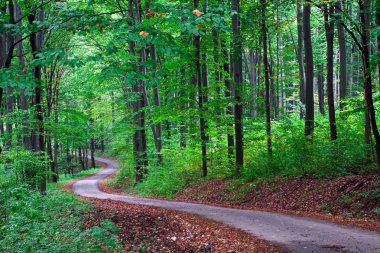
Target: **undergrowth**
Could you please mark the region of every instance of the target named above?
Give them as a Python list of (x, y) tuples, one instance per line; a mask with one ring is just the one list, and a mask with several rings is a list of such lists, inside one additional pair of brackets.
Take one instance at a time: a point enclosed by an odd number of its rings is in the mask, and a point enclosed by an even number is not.
[(77, 173), (73, 174), (64, 174), (60, 175), (59, 180), (60, 183), (64, 183), (78, 178), (92, 174), (101, 169), (99, 168), (91, 168), (93, 169), (83, 170)]
[(59, 189), (58, 185), (49, 185), (48, 191), (48, 195), (42, 195), (38, 192), (22, 186), (3, 188), (0, 189), (0, 252), (60, 252), (64, 253), (73, 252), (109, 252), (121, 248), (118, 237), (115, 234), (117, 228), (108, 220), (103, 221), (101, 226), (95, 226), (85, 230), (82, 229), (86, 211), (90, 209), (91, 205), (75, 198), (72, 194)]
[[(313, 142), (306, 140), (304, 136), (304, 121), (299, 119), (297, 114), (283, 116), (277, 120), (272, 122), (272, 142), (273, 152), (272, 156), (268, 156), (264, 121), (259, 118), (245, 121), (245, 165), (238, 179), (239, 182), (258, 182), (278, 176), (287, 177), (298, 177), (306, 174), (318, 178), (331, 178), (351, 174), (362, 174), (376, 172), (372, 150), (364, 141), (363, 124), (363, 114), (347, 110), (337, 114), (338, 137), (337, 141), (330, 141), (328, 118), (320, 116), (316, 118)], [(172, 197), (183, 188), (211, 178), (234, 178), (234, 158), (227, 159), (226, 134), (220, 135), (221, 129), (209, 127), (208, 132), (210, 139), (208, 143), (208, 178), (202, 178), (200, 144), (196, 138), (189, 140), (186, 148), (179, 148), (179, 139), (172, 138), (169, 143), (165, 143), (162, 152), (164, 160), (160, 165), (155, 162), (154, 146), (150, 146), (148, 174), (143, 182), (136, 184), (134, 180), (135, 174), (133, 162), (133, 152), (124, 150), (133, 150), (132, 146), (124, 141), (117, 141), (113, 144), (114, 148), (110, 155), (119, 157), (122, 166), (118, 176), (110, 183), (118, 185), (130, 192), (131, 190), (140, 195), (149, 196)]]

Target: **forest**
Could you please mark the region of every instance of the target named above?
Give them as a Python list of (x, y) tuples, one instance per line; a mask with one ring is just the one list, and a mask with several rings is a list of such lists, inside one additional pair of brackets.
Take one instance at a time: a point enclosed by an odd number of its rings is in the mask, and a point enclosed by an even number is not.
[[(118, 160), (118, 174), (104, 182), (103, 186), (126, 193), (143, 196), (179, 199), (190, 188), (188, 200), (216, 201), (211, 198), (213, 189), (222, 191), (219, 202), (225, 204), (232, 199), (244, 202), (253, 188), (267, 195), (270, 191), (264, 184), (289, 186), (293, 179), (307, 184), (321, 180), (320, 189), (334, 181), (342, 193), (335, 201), (347, 211), (336, 210), (323, 199), (317, 209), (360, 219), (367, 218), (380, 223), (380, 137), (378, 123), (380, 119), (380, 3), (376, 0), (222, 0), (166, 0), (0, 0), (0, 252), (114, 252), (124, 246), (126, 240), (118, 238), (118, 225), (106, 217), (97, 223), (88, 222), (94, 203), (78, 199), (64, 189), (68, 182), (99, 171), (99, 157)], [(130, 252), (153, 252), (142, 242)], [(208, 197), (192, 199), (202, 184)], [(171, 252), (193, 252), (186, 248), (171, 248)], [(220, 182), (227, 183), (226, 189), (219, 189)], [(268, 195), (261, 202), (272, 201)], [(242, 249), (235, 252), (256, 252)], [(280, 199), (286, 202), (286, 196), (280, 195)]]

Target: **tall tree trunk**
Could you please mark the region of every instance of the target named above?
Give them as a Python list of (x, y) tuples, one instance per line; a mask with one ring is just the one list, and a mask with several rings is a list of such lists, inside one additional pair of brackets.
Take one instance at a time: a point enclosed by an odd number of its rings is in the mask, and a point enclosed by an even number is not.
[(6, 112), (7, 116), (6, 127), (6, 136), (5, 141), (6, 139), (6, 146), (8, 149), (12, 148), (12, 129), (13, 131), (12, 115), (14, 103), (13, 90), (11, 87), (7, 87), (6, 90), (7, 97), (6, 98)]
[(323, 68), (323, 64), (318, 64), (317, 68), (318, 70), (318, 75), (317, 79), (318, 85), (318, 92), (319, 110), (320, 112), (324, 117), (325, 113), (325, 109), (324, 100), (325, 96), (324, 91), (324, 85)]
[[(91, 164), (91, 168), (96, 168), (95, 157), (95, 138), (93, 135), (90, 139), (90, 148)], [(94, 119), (92, 118), (90, 118), (90, 125), (93, 125), (94, 123)]]
[[(144, 84), (144, 80), (139, 80), (134, 84), (132, 86), (132, 91), (136, 96), (136, 101), (132, 102), (132, 106), (135, 114), (133, 121), (134, 128), (134, 136), (133, 140), (134, 146), (134, 155), (136, 174), (136, 182), (141, 182), (145, 177), (147, 173), (147, 167), (148, 163), (147, 156), (147, 144), (146, 140), (145, 119), (145, 112), (142, 110), (145, 105), (143, 93)], [(128, 5), (128, 12), (130, 20), (136, 20), (137, 23), (141, 23), (141, 9), (139, 0), (129, 0)], [(139, 59), (138, 62), (138, 72), (145, 74), (145, 67), (142, 65), (146, 58), (145, 55), (145, 50), (141, 49), (138, 54)], [(132, 40), (129, 43), (129, 50), (132, 55), (136, 53), (135, 50), (135, 44)], [(133, 25), (132, 21), (129, 21), (129, 25)], [(135, 8), (132, 7), (135, 5)]]
[(330, 137), (332, 141), (337, 139), (337, 134), (335, 114), (334, 96), (333, 81), (334, 62), (333, 61), (334, 51), (333, 53), (334, 45), (333, 47), (334, 35), (334, 25), (330, 18), (333, 13), (333, 6), (329, 7), (325, 4), (323, 9), (324, 15), (324, 23), (326, 35), (327, 51), (327, 81), (328, 103), (329, 113), (330, 133)]
[(255, 50), (252, 48), (250, 48), (249, 51), (249, 81), (251, 85), (251, 89), (250, 93), (252, 101), (249, 110), (250, 108), (250, 115), (251, 117), (255, 117), (257, 115), (256, 102), (257, 96), (256, 89), (257, 84), (256, 82), (257, 78), (256, 57)]
[[(54, 139), (53, 156), (53, 169), (54, 175), (53, 173), (52, 181), (55, 183), (57, 183), (59, 179), (59, 174), (58, 159), (59, 147), (59, 143), (58, 134), (56, 130), (53, 135), (54, 135)], [(59, 92), (58, 88), (55, 95), (54, 110), (54, 122), (57, 126), (59, 123), (59, 110), (58, 106), (59, 96)]]
[(234, 13), (232, 17), (232, 44), (233, 42), (232, 53), (233, 77), (235, 96), (235, 108), (234, 112), (235, 130), (235, 147), (236, 165), (235, 176), (240, 175), (240, 172), (243, 167), (244, 163), (243, 133), (243, 112), (242, 97), (243, 91), (242, 68), (242, 41), (240, 27), (240, 21), (239, 17), (240, 9), (240, 0), (232, 0), (232, 10)]
[[(233, 124), (230, 119), (227, 122), (227, 135), (228, 159), (231, 160), (233, 156), (234, 152), (234, 141), (233, 128)], [(230, 65), (228, 61), (229, 57), (229, 55), (226, 44), (225, 40), (221, 40), (221, 46), (222, 56), (224, 60), (223, 67), (224, 72), (226, 73), (230, 73)], [(231, 88), (232, 90), (231, 83), (229, 77), (224, 76), (225, 91), (225, 95), (226, 99), (230, 99), (231, 97)], [(233, 116), (233, 110), (232, 106), (228, 104), (225, 113), (227, 117)]]
[(374, 106), (373, 97), (372, 92), (373, 94), (372, 80), (370, 66), (370, 17), (369, 19), (370, 11), (370, 0), (359, 0), (360, 15), (361, 27), (362, 27), (361, 32), (362, 55), (363, 71), (364, 88), (364, 92), (366, 103), (366, 109), (367, 109), (371, 125), (372, 133), (374, 137), (375, 141), (375, 149), (377, 160), (378, 169), (380, 170), (380, 136), (376, 120), (376, 114)]
[[(346, 38), (344, 28), (342, 22), (344, 22), (340, 14), (339, 16), (338, 14), (337, 32), (338, 31), (339, 50), (340, 56), (340, 64), (339, 81), (340, 99), (341, 101), (345, 99), (347, 95), (347, 57), (346, 42)], [(344, 10), (343, 9), (343, 1), (339, 1), (340, 9)], [(340, 109), (343, 109), (344, 105), (340, 100), (340, 103)]]
[(302, 4), (301, 0), (297, 0), (297, 56), (299, 72), (299, 79), (300, 77), (299, 86), (299, 94), (301, 106), (300, 111), (300, 119), (304, 118), (304, 108), (303, 108), (305, 104), (305, 74), (303, 56), (303, 24), (303, 17)]
[[(34, 66), (34, 78), (37, 84), (35, 88), (34, 103), (36, 110), (36, 119), (38, 123), (38, 128), (33, 137), (34, 140), (32, 144), (33, 151), (38, 152), (45, 152), (44, 141), (44, 123), (43, 116), (42, 99), (41, 66)], [(30, 43), (34, 60), (38, 60), (38, 53), (41, 51), (43, 43), (43, 32), (33, 32), (30, 37)], [(42, 22), (44, 18), (43, 9), (41, 8), (39, 9), (35, 9), (35, 12), (29, 13), (28, 18), (29, 24), (34, 25), (36, 21)], [(46, 180), (45, 171), (44, 167), (42, 173), (42, 178), (40, 182), (40, 186), (39, 189), (42, 194), (46, 194)], [(43, 155), (41, 154), (41, 159), (43, 159)]]
[[(32, 149), (31, 148), (31, 142), (30, 131), (28, 130), (29, 126), (29, 118), (27, 114), (28, 106), (28, 99), (25, 93), (25, 89), (20, 89), (20, 107), (23, 111), (24, 115), (22, 125), (22, 136), (23, 140), (22, 140), (24, 148), (28, 150)], [(17, 49), (17, 55), (20, 67), (24, 70), (26, 70), (25, 67), (25, 61), (24, 54), (23, 43), (18, 43), (16, 47)], [(15, 19), (18, 20), (21, 18), (21, 8), (19, 5), (15, 5)], [(16, 41), (22, 40), (22, 36), (23, 35), (20, 34), (16, 35)], [(21, 20), (19, 24), (21, 25)]]
[[(7, 31), (5, 31), (1, 36), (0, 40), (0, 44), (1, 68), (10, 68), (13, 56), (14, 46), (14, 35)], [(13, 110), (13, 93), (12, 95), (13, 89), (10, 87), (6, 87), (5, 90), (7, 96), (5, 103), (5, 113), (8, 117), (5, 125), (5, 132), (6, 132), (4, 140), (5, 140), (4, 144), (9, 150), (12, 145), (12, 130), (13, 126), (11, 120), (11, 114)], [(8, 15), (9, 19), (7, 23), (13, 25), (15, 24), (15, 17), (14, 4), (12, 0), (6, 3), (8, 5), (1, 8), (3, 13)], [(3, 88), (0, 88), (0, 106), (2, 106)], [(8, 14), (7, 12), (7, 8), (8, 6)]]
[[(274, 114), (270, 115), (273, 117), (278, 115), (278, 110), (276, 101), (275, 96), (276, 98), (275, 80), (273, 68), (274, 68), (274, 63), (272, 49), (271, 45), (271, 41), (269, 37), (268, 38), (268, 34), (266, 31), (267, 50), (267, 52), (269, 48), (269, 62), (268, 60), (269, 73), (270, 79), (269, 77), (270, 91), (270, 105), (274, 110)], [(268, 51), (267, 53), (267, 59), (268, 57)]]
[(260, 0), (262, 7), (261, 30), (262, 34), (263, 46), (263, 58), (264, 62), (265, 84), (265, 97), (266, 119), (266, 124), (267, 146), (267, 150), (270, 157), (272, 154), (272, 148), (271, 127), (271, 123), (270, 102), (270, 86), (269, 65), (268, 59), (267, 38), (266, 16), (266, 0)]
[(78, 150), (78, 161), (81, 166), (81, 169), (82, 171), (85, 170), (85, 166), (82, 153), (85, 151), (81, 148), (83, 147), (79, 147)]
[[(276, 35), (276, 57), (277, 63), (276, 80), (276, 84), (277, 94), (276, 99), (277, 111), (275, 111), (276, 116), (279, 116), (282, 112), (279, 110), (283, 108), (282, 104), (283, 98), (282, 100), (283, 92), (283, 88), (280, 88), (281, 69), (280, 62), (280, 58), (281, 38), (281, 33), (277, 32)], [(280, 25), (281, 17), (279, 13), (279, 5), (277, 5), (276, 10), (276, 15), (277, 19), (276, 24), (276, 29), (280, 29)]]
[(311, 11), (311, 0), (305, 0), (303, 14), (303, 36), (305, 51), (305, 95), (305, 105), (306, 109), (305, 122), (305, 136), (312, 138), (314, 129), (314, 111), (313, 76), (313, 55), (311, 37), (310, 17)]
[[(161, 152), (163, 144), (162, 143), (162, 126), (161, 121), (154, 126), (155, 127), (156, 139), (155, 137), (156, 153), (157, 151), (156, 158), (158, 163), (161, 163), (163, 159)], [(154, 103), (156, 107), (159, 107), (161, 103), (160, 102), (159, 91), (157, 85), (155, 85), (153, 89), (153, 91)], [(156, 63), (157, 61), (156, 47), (153, 45), (151, 47), (151, 55), (152, 61)], [(156, 79), (156, 72), (155, 74), (156, 67), (154, 67), (154, 69), (152, 73), (152, 78)]]
[[(201, 139), (202, 161), (202, 172), (204, 177), (208, 176), (207, 175), (207, 146), (206, 148), (207, 137), (205, 131), (206, 126), (205, 121), (204, 114), (203, 101), (204, 97), (203, 93), (205, 92), (202, 86), (202, 79), (201, 66), (200, 59), (201, 61), (200, 44), (200, 36), (194, 36), (195, 56), (195, 65), (196, 77), (198, 88), (198, 105), (200, 113), (200, 127)], [(194, 0), (194, 9), (198, 9), (199, 0)]]
[[(186, 122), (184, 118), (181, 118), (181, 121), (179, 122), (180, 126), (179, 125), (180, 143), (180, 147), (182, 148), (186, 148), (187, 144), (186, 140), (187, 128), (185, 121)], [(180, 79), (181, 83), (186, 83), (187, 79), (186, 78), (186, 67), (184, 66), (182, 66), (180, 73)], [(181, 90), (182, 94), (182, 96), (186, 97), (188, 92)], [(187, 103), (181, 107), (184, 109), (186, 109), (188, 108), (188, 104)]]

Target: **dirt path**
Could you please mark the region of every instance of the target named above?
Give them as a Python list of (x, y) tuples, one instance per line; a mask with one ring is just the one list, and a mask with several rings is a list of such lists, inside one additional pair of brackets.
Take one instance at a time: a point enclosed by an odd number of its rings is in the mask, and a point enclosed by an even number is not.
[(109, 176), (115, 172), (116, 168), (116, 162), (112, 160), (97, 158), (98, 161), (106, 163), (108, 167), (89, 177), (76, 182), (73, 186), (73, 191), (80, 196), (118, 201), (165, 208), (194, 214), (223, 223), (230, 226), (241, 229), (253, 235), (265, 240), (278, 244), (292, 252), (313, 252), (317, 253), (322, 252), (380, 252), (380, 233), (357, 228), (339, 225), (325, 221), (314, 219), (266, 212), (217, 207), (208, 205), (145, 198), (123, 195), (118, 195), (106, 193), (101, 191), (98, 186), (99, 181)]

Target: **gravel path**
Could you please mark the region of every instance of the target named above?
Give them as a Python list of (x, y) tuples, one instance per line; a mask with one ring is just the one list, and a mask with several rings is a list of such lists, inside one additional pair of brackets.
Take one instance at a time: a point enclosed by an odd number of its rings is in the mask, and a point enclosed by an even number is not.
[(380, 253), (380, 233), (362, 229), (334, 224), (326, 221), (309, 218), (266, 212), (218, 207), (207, 205), (154, 199), (122, 195), (109, 194), (101, 191), (98, 185), (99, 181), (116, 172), (116, 162), (108, 159), (97, 158), (98, 161), (109, 165), (104, 169), (93, 175), (77, 182), (73, 186), (73, 190), (76, 194), (81, 196), (102, 199), (108, 199), (136, 204), (166, 208), (198, 215), (220, 222), (233, 227), (241, 229), (257, 237), (277, 244), (287, 249), (291, 252), (319, 253), (326, 252), (357, 252)]

